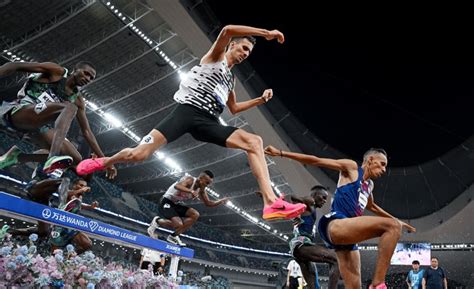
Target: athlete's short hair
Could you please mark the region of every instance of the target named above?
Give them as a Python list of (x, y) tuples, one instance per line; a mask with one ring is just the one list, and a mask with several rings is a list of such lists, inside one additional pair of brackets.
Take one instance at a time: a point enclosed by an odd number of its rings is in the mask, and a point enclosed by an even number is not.
[(81, 61), (77, 63), (76, 63), (74, 67), (76, 69), (82, 69), (86, 67), (87, 66), (88, 66), (94, 69), (95, 70), (96, 70), (95, 66), (90, 62), (86, 61)]
[(385, 155), (387, 158), (387, 154), (385, 150), (381, 148), (370, 148), (369, 150), (364, 153), (363, 159), (364, 163), (368, 158), (371, 155), (380, 153), (381, 154)]
[(244, 39), (246, 39), (254, 45), (255, 45), (257, 40), (256, 39), (255, 37), (248, 35), (249, 36), (244, 36), (232, 37), (231, 39), (231, 43), (232, 41), (237, 42), (239, 42)]
[(204, 171), (200, 174), (204, 174), (210, 177), (210, 178), (214, 178), (214, 176), (213, 172), (210, 171), (210, 170), (206, 170)]
[(311, 197), (315, 197), (317, 195), (322, 193), (323, 192), (327, 192), (329, 189), (329, 187), (325, 187), (320, 185), (316, 185), (311, 188)]

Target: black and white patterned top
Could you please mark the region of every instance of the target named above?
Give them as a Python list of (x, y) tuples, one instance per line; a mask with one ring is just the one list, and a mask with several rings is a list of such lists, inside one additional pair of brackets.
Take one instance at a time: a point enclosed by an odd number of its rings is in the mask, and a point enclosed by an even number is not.
[(227, 102), (229, 94), (234, 88), (235, 85), (234, 76), (228, 67), (225, 57), (224, 60), (220, 62), (196, 65), (188, 73), (186, 78), (181, 81), (179, 90), (175, 93), (174, 98), (175, 101), (182, 104), (189, 104), (204, 110), (217, 117), (223, 112)]

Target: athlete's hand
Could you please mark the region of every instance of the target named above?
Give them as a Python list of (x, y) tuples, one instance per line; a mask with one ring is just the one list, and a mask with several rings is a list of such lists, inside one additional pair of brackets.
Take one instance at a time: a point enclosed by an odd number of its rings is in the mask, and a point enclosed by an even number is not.
[(199, 189), (195, 190), (191, 190), (191, 192), (190, 192), (194, 197), (195, 198), (199, 198)]
[(77, 190), (76, 193), (81, 194), (88, 192), (92, 191), (91, 190), (91, 188), (87, 186), (85, 187), (83, 187)]
[(416, 228), (406, 223), (399, 220), (399, 221), (402, 226), (402, 228), (405, 228), (408, 232), (412, 233), (416, 232)]
[(92, 209), (98, 208), (96, 207), (99, 207), (99, 202), (98, 201), (94, 201), (94, 203), (93, 201), (91, 205)]
[(112, 165), (113, 166), (107, 167), (106, 172), (106, 177), (109, 179), (114, 179), (116, 177), (117, 173), (117, 169)]
[(263, 93), (261, 97), (260, 98), (264, 101), (262, 102), (266, 103), (270, 100), (271, 100), (273, 96), (273, 92), (272, 89), (266, 89)]
[(223, 198), (219, 200), (220, 204), (224, 204), (228, 202), (229, 199), (226, 197)]
[(283, 33), (277, 30), (271, 30), (265, 37), (266, 40), (270, 40), (277, 39), (277, 40), (280, 44), (284, 43), (285, 39)]
[(265, 147), (264, 151), (265, 153), (266, 154), (272, 156), (281, 156), (281, 150), (274, 147), (270, 145), (270, 146)]

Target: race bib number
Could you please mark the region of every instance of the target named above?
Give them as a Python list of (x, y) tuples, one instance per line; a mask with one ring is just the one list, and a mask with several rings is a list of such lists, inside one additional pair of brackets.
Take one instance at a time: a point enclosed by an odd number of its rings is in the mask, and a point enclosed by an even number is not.
[(362, 191), (359, 195), (359, 204), (362, 209), (364, 209), (366, 207), (368, 200), (368, 195), (367, 195), (363, 192)]
[(37, 98), (40, 103), (53, 102), (55, 102), (55, 99), (49, 94), (46, 91), (44, 92)]
[(34, 110), (36, 114), (39, 114), (47, 108), (47, 107), (46, 103), (42, 102), (44, 103), (39, 103), (35, 105)]
[(140, 143), (141, 144), (152, 144), (154, 141), (154, 139), (152, 135), (147, 135), (143, 137)]
[(55, 170), (51, 173), (48, 175), (54, 178), (58, 178), (58, 179), (62, 177), (60, 176), (62, 176), (64, 172), (62, 170), (58, 169)]
[(220, 83), (218, 84), (217, 84), (214, 90), (214, 94), (216, 98), (221, 105), (225, 106), (227, 101), (229, 92), (228, 92), (227, 88), (224, 84)]

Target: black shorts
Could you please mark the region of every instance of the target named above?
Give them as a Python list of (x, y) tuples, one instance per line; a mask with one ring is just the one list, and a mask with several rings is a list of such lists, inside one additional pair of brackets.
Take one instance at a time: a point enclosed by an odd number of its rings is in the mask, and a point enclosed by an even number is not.
[(178, 104), (178, 106), (154, 128), (159, 131), (164, 135), (168, 143), (170, 143), (187, 133), (189, 133), (197, 140), (204, 142), (211, 143), (225, 147), (226, 145), (226, 141), (233, 132), (239, 128), (221, 125), (218, 118), (203, 110), (188, 104)]
[(180, 217), (182, 218), (186, 216), (186, 213), (190, 208), (186, 206), (179, 204), (177, 204), (168, 199), (163, 197), (160, 202), (159, 209), (160, 217), (170, 220), (173, 217)]
[(27, 197), (27, 199), (41, 204), (47, 206), (51, 206), (51, 196), (43, 197), (38, 197), (33, 194), (32, 191), (33, 187), (40, 181), (34, 180), (32, 180), (27, 184), (25, 188)]
[(298, 279), (300, 278), (290, 276), (289, 281), (289, 288), (292, 289), (297, 289), (299, 288), (299, 284)]

